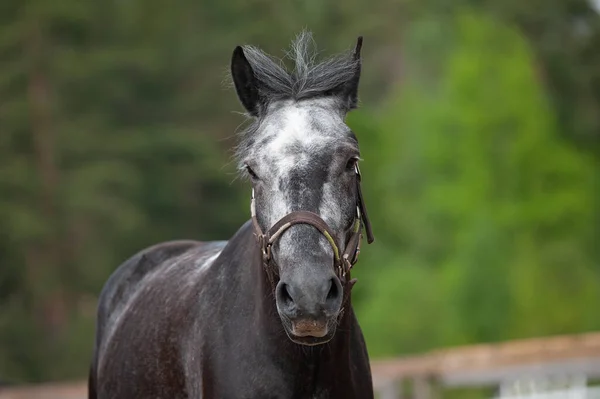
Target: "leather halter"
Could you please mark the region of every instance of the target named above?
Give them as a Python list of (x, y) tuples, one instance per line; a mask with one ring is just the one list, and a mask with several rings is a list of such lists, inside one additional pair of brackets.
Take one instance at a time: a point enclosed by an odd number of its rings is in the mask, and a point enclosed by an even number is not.
[[(307, 211), (294, 211), (284, 216), (265, 233), (261, 229), (256, 216), (254, 190), (252, 190), (251, 209), (251, 215), (256, 237), (261, 250), (263, 263), (266, 269), (271, 284), (275, 289), (275, 282), (273, 274), (278, 269), (270, 267), (272, 256), (271, 248), (277, 240), (287, 229), (296, 224), (305, 224), (310, 225), (317, 229), (322, 235), (326, 237), (333, 250), (336, 273), (342, 282), (348, 283), (346, 277), (357, 260), (360, 252), (360, 245), (362, 237), (362, 226), (363, 222), (367, 235), (367, 243), (372, 243), (374, 238), (361, 190), (361, 176), (359, 168), (355, 164), (357, 191), (357, 202), (355, 219), (352, 225), (350, 236), (344, 241), (340, 240), (321, 217), (315, 213)], [(344, 252), (340, 254), (338, 245), (341, 241), (345, 243)]]

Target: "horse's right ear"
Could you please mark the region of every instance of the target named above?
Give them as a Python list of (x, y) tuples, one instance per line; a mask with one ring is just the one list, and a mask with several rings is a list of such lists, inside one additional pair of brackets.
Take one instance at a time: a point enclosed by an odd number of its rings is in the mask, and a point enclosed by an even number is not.
[(252, 68), (245, 55), (242, 46), (237, 46), (233, 52), (231, 63), (231, 72), (238, 97), (245, 108), (251, 115), (256, 117), (259, 116), (259, 93), (257, 81)]

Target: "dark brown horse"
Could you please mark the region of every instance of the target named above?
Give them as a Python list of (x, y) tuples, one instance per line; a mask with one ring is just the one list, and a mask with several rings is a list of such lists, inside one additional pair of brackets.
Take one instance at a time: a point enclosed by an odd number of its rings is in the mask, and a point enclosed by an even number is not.
[(169, 399), (190, 398), (217, 399), (314, 398), (365, 399), (374, 398), (366, 344), (351, 305), (350, 291), (355, 281), (350, 279), (350, 270), (356, 261), (364, 227), (370, 243), (373, 239), (360, 189), (358, 140), (344, 122), (346, 113), (356, 107), (361, 64), (361, 37), (354, 51), (316, 64), (309, 34), (303, 33), (294, 41), (291, 53), (296, 68), (291, 73), (255, 47), (236, 47), (230, 67), (238, 96), (253, 122), (243, 134), (237, 152), (241, 172), (252, 181), (251, 218), (228, 241), (208, 242), (186, 241), (167, 242), (145, 249), (128, 260), (111, 275), (101, 293), (98, 311), (96, 340), (89, 380), (89, 399)]

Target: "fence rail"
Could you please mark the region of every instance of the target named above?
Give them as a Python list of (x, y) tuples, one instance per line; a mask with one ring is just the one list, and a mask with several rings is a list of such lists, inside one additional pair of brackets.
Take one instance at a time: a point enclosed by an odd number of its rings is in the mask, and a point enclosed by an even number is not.
[(87, 382), (78, 382), (51, 383), (32, 386), (27, 386), (0, 388), (0, 399), (87, 399)]
[(586, 379), (600, 378), (600, 332), (586, 334), (518, 340), (495, 344), (485, 344), (437, 350), (420, 356), (374, 361), (372, 367), (375, 388), (387, 399), (400, 397), (398, 386), (400, 382), (412, 381), (414, 386), (420, 387), (413, 397), (427, 399), (433, 397), (432, 385), (437, 384), (446, 387), (498, 387), (507, 382), (524, 378), (549, 378), (565, 376), (581, 376)]

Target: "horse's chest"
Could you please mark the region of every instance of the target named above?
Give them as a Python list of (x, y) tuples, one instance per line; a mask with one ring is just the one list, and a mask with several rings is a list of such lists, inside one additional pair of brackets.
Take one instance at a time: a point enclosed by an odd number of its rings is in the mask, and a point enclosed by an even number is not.
[(315, 391), (306, 387), (299, 387), (290, 381), (278, 380), (272, 378), (268, 381), (256, 381), (255, 386), (248, 383), (237, 385), (228, 384), (224, 382), (215, 398), (258, 399), (326, 399), (343, 398), (337, 394), (332, 396), (328, 390), (319, 389)]
[(302, 371), (291, 368), (287, 369), (280, 364), (257, 357), (255, 362), (238, 361), (237, 365), (230, 365), (225, 369), (218, 367), (223, 373), (219, 376), (214, 398), (262, 399), (354, 399), (352, 388), (347, 392), (342, 392), (334, 377), (324, 379), (322, 375), (314, 374), (314, 370), (309, 367), (302, 367)]

